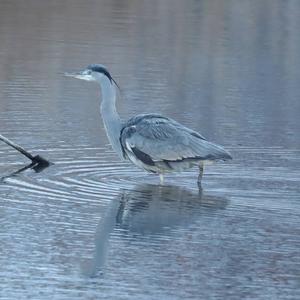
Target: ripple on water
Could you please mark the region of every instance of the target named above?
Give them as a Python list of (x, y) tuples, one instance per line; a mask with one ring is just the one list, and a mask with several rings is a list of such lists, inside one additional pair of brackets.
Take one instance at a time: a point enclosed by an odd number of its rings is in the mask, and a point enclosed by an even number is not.
[[(113, 153), (105, 148), (82, 147), (73, 148), (56, 148), (41, 153), (56, 163), (41, 174), (34, 174), (30, 171), (15, 177), (7, 178), (4, 183), (12, 186), (17, 190), (31, 193), (38, 196), (44, 195), (48, 197), (60, 197), (65, 200), (72, 199), (72, 195), (97, 197), (97, 193), (106, 194), (117, 191), (121, 188), (129, 187), (138, 182), (158, 183), (159, 181), (156, 175), (148, 174), (126, 162), (119, 161)], [(205, 169), (204, 184), (216, 191), (228, 191), (229, 188), (239, 194), (243, 191), (245, 195), (249, 192), (249, 196), (255, 194), (267, 197), (273, 197), (279, 184), (284, 182), (286, 189), (294, 188), (294, 183), (298, 181), (300, 176), (299, 169), (290, 161), (289, 157), (296, 159), (299, 155), (299, 150), (286, 150), (279, 148), (251, 148), (241, 147), (235, 150), (238, 155), (232, 162), (216, 164)], [(167, 175), (166, 183), (177, 184), (195, 189), (197, 172), (195, 168), (187, 172)], [(258, 156), (262, 153), (270, 158), (273, 163), (283, 158), (288, 161), (284, 164), (270, 166), (264, 159), (264, 156)], [(2, 163), (6, 169), (12, 169), (16, 167), (15, 163), (8, 166)], [(225, 182), (222, 189), (216, 187), (216, 182)], [(240, 167), (247, 159), (248, 167)], [(256, 184), (255, 189), (253, 192), (253, 184)], [(251, 157), (252, 153), (256, 156)]]

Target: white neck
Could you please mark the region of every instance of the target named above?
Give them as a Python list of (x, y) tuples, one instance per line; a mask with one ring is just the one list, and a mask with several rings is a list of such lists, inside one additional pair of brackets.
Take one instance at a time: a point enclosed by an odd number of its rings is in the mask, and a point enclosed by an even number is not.
[(115, 86), (106, 76), (102, 76), (98, 81), (100, 83), (101, 87), (102, 100), (101, 105), (101, 114), (104, 124), (107, 136), (114, 150), (116, 151), (120, 158), (123, 158), (123, 154), (122, 147), (120, 141), (120, 134), (122, 127), (120, 118), (116, 110), (116, 105), (115, 107), (116, 99), (116, 90)]

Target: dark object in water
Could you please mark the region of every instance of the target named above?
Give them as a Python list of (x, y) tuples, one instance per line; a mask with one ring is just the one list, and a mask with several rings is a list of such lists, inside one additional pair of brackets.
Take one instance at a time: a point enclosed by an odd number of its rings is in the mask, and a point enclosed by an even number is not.
[(48, 167), (52, 164), (51, 162), (39, 155), (34, 156), (27, 151), (25, 149), (11, 141), (5, 137), (1, 135), (0, 136), (0, 140), (12, 147), (25, 156), (29, 159), (31, 160), (31, 164), (28, 165), (17, 171), (13, 173), (13, 175), (17, 174), (29, 168), (32, 168), (34, 171), (39, 172)]

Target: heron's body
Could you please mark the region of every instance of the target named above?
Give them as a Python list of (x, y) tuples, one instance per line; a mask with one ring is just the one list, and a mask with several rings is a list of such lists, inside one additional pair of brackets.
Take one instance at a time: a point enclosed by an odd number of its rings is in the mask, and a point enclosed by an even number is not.
[(200, 173), (198, 179), (198, 184), (201, 185), (201, 181), (203, 170), (203, 165), (207, 162), (231, 159), (230, 155), (223, 147), (207, 141), (202, 135), (169, 118), (156, 114), (142, 114), (133, 117), (126, 122), (122, 122), (116, 110), (115, 104), (116, 100), (116, 84), (106, 69), (101, 65), (92, 65), (86, 70), (80, 73), (68, 75), (81, 79), (100, 82), (102, 95), (101, 113), (107, 135), (113, 148), (121, 158), (130, 160), (135, 165), (149, 172), (159, 174), (162, 181), (163, 174), (176, 171), (181, 171), (195, 166), (199, 166)]
[(196, 165), (202, 165), (207, 162), (216, 160), (230, 158), (229, 154), (221, 147), (209, 142), (200, 134), (192, 130), (169, 118), (156, 114), (143, 114), (131, 118), (124, 126), (121, 131), (120, 140), (124, 153), (124, 157), (127, 158), (136, 165), (150, 172), (162, 174), (177, 171), (181, 171), (192, 167)]

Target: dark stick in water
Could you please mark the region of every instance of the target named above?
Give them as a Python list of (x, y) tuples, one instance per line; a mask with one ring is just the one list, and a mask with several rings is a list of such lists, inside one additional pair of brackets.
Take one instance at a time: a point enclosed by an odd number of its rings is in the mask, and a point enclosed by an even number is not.
[(12, 147), (18, 151), (32, 161), (33, 165), (37, 164), (41, 167), (45, 167), (44, 168), (48, 167), (51, 163), (51, 162), (44, 158), (38, 155), (34, 156), (27, 151), (25, 149), (11, 141), (2, 135), (0, 133), (0, 140)]

